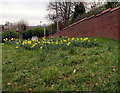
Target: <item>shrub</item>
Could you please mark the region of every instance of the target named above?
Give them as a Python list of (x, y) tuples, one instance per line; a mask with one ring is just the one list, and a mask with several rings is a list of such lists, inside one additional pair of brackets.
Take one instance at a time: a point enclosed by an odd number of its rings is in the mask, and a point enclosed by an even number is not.
[(72, 20), (76, 19), (76, 17), (78, 17), (80, 15), (85, 13), (85, 7), (83, 3), (81, 1), (79, 5), (78, 3), (75, 7), (75, 10), (73, 14)]
[(10, 39), (13, 38), (18, 38), (19, 37), (19, 33), (14, 31), (4, 31), (6, 32), (2, 32), (2, 40), (6, 38)]
[[(44, 28), (40, 27), (41, 28), (37, 28), (29, 29), (23, 32), (23, 39), (28, 39), (33, 37), (31, 36), (43, 37), (44, 35)], [(46, 30), (46, 32), (46, 37), (48, 34)]]
[(110, 8), (114, 8), (118, 6), (120, 6), (120, 2), (107, 2), (107, 4), (105, 6), (106, 9)]

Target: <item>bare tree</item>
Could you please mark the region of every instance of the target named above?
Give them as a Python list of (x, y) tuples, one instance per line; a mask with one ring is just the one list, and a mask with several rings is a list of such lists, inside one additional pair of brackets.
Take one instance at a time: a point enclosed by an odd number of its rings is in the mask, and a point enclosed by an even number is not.
[(22, 32), (27, 29), (27, 22), (23, 20), (20, 21), (16, 23), (18, 32), (19, 32), (19, 39), (22, 39), (23, 37)]
[(23, 20), (19, 21), (18, 23), (16, 23), (18, 26), (18, 30), (21, 32), (27, 29), (27, 22)]
[(48, 18), (54, 22), (55, 23), (57, 23), (57, 21), (61, 22), (65, 25), (63, 26), (67, 26), (67, 22), (71, 19), (70, 18), (72, 15), (74, 11), (75, 5), (79, 3), (77, 2), (70, 1), (68, 2), (65, 0), (60, 1), (62, 2), (50, 2), (48, 7), (49, 15), (48, 13)]

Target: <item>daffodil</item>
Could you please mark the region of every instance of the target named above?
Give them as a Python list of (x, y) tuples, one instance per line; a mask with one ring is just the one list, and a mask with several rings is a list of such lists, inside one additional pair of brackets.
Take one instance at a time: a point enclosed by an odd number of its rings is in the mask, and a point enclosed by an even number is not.
[(14, 40), (14, 38), (11, 38), (11, 40)]
[(95, 38), (94, 41), (97, 41)]
[(14, 43), (18, 44), (20, 43), (16, 42)]
[(90, 40), (87, 41), (90, 42)]
[(19, 48), (17, 45), (15, 48)]
[(26, 42), (29, 44), (31, 44), (31, 41)]
[(3, 41), (6, 41), (6, 39), (3, 39)]
[(50, 42), (46, 42), (49, 44), (50, 44)]
[(68, 40), (63, 40), (65, 42)]
[(6, 42), (8, 39), (9, 38), (6, 38)]
[(6, 41), (9, 40), (7, 39), (9, 38), (6, 38), (2, 40)]
[(83, 40), (81, 37), (80, 40)]
[(42, 47), (41, 45), (40, 49), (44, 48)]
[(79, 39), (80, 38), (77, 38), (77, 42)]
[(68, 42), (67, 44), (69, 47), (70, 43), (70, 42)]
[(82, 40), (85, 41), (89, 39), (87, 37)]
[(70, 40), (70, 38), (67, 39)]
[(74, 38), (71, 39), (74, 40)]
[(31, 48), (32, 48), (36, 45), (32, 45)]

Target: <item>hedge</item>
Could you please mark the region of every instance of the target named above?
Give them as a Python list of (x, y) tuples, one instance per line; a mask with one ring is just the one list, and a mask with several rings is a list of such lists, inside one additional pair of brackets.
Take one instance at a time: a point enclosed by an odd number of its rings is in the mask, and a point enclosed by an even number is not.
[[(44, 28), (41, 27), (30, 29), (23, 31), (22, 35), (23, 33), (23, 39), (28, 39), (33, 37), (31, 36), (43, 37), (44, 35)], [(46, 35), (48, 35), (48, 32), (46, 30)]]
[(18, 38), (19, 37), (19, 33), (14, 31), (4, 31), (6, 32), (2, 32), (2, 40), (6, 38), (10, 39), (13, 38)]

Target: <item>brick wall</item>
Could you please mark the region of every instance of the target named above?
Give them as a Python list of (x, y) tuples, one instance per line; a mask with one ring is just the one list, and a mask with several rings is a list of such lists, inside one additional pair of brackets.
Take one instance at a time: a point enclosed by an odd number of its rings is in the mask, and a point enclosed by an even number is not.
[(118, 39), (120, 40), (120, 35), (119, 37), (120, 33), (119, 34), (120, 30), (120, 7), (115, 7), (117, 8), (109, 9), (108, 9), (104, 11), (99, 14), (90, 16), (91, 17), (84, 18), (81, 20), (65, 28), (61, 31), (60, 32), (53, 35), (51, 36), (61, 36), (76, 37), (105, 37), (109, 38)]

